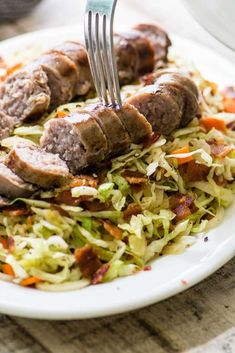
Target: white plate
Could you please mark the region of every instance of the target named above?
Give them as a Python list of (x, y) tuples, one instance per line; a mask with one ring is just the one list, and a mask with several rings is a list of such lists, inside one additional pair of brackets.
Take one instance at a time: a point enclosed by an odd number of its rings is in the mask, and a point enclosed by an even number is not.
[[(207, 234), (208, 241), (204, 242), (203, 237), (199, 237), (195, 244), (181, 255), (168, 255), (156, 260), (152, 265), (152, 271), (142, 272), (130, 277), (119, 279), (109, 283), (85, 288), (80, 291), (57, 293), (49, 293), (21, 287), (10, 283), (1, 283), (0, 298), (0, 312), (7, 314), (33, 318), (54, 319), (63, 319), (88, 318), (108, 315), (136, 309), (162, 300), (186, 289), (202, 280), (215, 271), (235, 255), (235, 237), (234, 222), (235, 204), (227, 210), (225, 219), (218, 227)], [(235, 83), (235, 67), (228, 61), (211, 51), (193, 42), (172, 36), (174, 45), (186, 57), (193, 60), (197, 66), (202, 71), (206, 78), (216, 81), (221, 84)], [(83, 36), (80, 28), (70, 27), (49, 30), (28, 34), (5, 41), (0, 44), (0, 53), (7, 57), (18, 49), (22, 50), (31, 44), (42, 43), (42, 47), (49, 47), (66, 39), (75, 39)]]
[(234, 50), (235, 50), (235, 12), (235, 1), (233, 0), (183, 0), (186, 7), (192, 14), (199, 23), (211, 34), (223, 43)]

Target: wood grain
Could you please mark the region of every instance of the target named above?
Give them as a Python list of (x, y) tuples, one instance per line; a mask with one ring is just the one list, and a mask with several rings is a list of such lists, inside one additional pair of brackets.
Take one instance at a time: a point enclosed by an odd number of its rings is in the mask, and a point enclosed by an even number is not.
[[(0, 317), (0, 353), (111, 353), (173, 353), (177, 352), (198, 353), (235, 353), (235, 278), (234, 273), (235, 259), (233, 259), (213, 276), (185, 292), (158, 304), (128, 314), (98, 319), (66, 322), (62, 321), (55, 322), (23, 319), (3, 316)], [(211, 48), (235, 62), (235, 54), (214, 39), (196, 23), (183, 7), (179, 0), (119, 0), (116, 15), (116, 25), (131, 25), (138, 22), (158, 22), (169, 31), (197, 41)], [(15, 22), (0, 24), (0, 40), (30, 31), (52, 27), (83, 23), (85, 0), (45, 0), (27, 17)]]
[(235, 258), (215, 274), (195, 287), (165, 301), (141, 310), (127, 314), (98, 319), (66, 322), (60, 321), (54, 322), (13, 318), (12, 320), (23, 328), (27, 332), (49, 352), (54, 353), (62, 352), (67, 353), (75, 353), (79, 352), (90, 353), (154, 353), (172, 353), (185, 351), (214, 339), (222, 333), (232, 328), (235, 322), (235, 281), (234, 274)]

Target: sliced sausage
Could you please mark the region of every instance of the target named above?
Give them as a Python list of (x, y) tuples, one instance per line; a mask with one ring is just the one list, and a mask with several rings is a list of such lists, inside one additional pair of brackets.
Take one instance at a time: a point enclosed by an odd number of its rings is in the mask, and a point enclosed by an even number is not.
[(67, 41), (62, 44), (55, 47), (51, 52), (59, 52), (65, 55), (72, 60), (76, 67), (77, 71), (77, 83), (75, 87), (74, 95), (84, 95), (88, 93), (88, 92), (93, 86), (92, 78), (87, 54), (85, 47), (79, 42)]
[(165, 90), (155, 85), (144, 87), (140, 92), (135, 95), (129, 98), (126, 102), (134, 106), (147, 118), (148, 122), (152, 125), (153, 131), (158, 131), (166, 135), (170, 134), (173, 130), (179, 126), (181, 117), (181, 109), (174, 98), (169, 91)]
[(11, 198), (25, 197), (29, 197), (35, 190), (35, 189), (31, 184), (27, 183), (24, 182), (20, 177), (15, 174), (1, 161), (0, 164), (0, 195), (2, 195)]
[(48, 81), (47, 76), (41, 67), (35, 67), (28, 66), (14, 73), (7, 78), (1, 86), (0, 91), (0, 108), (9, 116), (15, 119), (16, 124), (20, 123), (26, 120), (39, 118), (47, 111), (50, 101), (50, 90), (48, 86)]
[(98, 105), (90, 105), (84, 108), (84, 110), (90, 113), (94, 117), (101, 128), (103, 132), (106, 137), (108, 144), (108, 153), (107, 157), (111, 157), (116, 155), (125, 153), (129, 149), (131, 142), (130, 136), (129, 135), (122, 122), (117, 115), (113, 109), (97, 104)]
[(114, 45), (116, 58), (119, 81), (121, 85), (124, 85), (134, 81), (138, 78), (138, 64), (139, 60), (137, 51), (134, 45), (134, 44), (127, 40), (123, 35), (119, 34), (115, 34), (114, 37)]
[(49, 188), (55, 186), (59, 186), (63, 184), (69, 177), (69, 171), (64, 161), (61, 160), (58, 155), (45, 152), (41, 148), (37, 146), (32, 143), (20, 143), (15, 145), (6, 158), (5, 163), (8, 167), (25, 181), (38, 185), (44, 188)]
[(4, 112), (0, 110), (0, 141), (1, 141), (5, 138), (11, 135), (13, 131), (15, 123), (15, 121), (13, 117), (9, 116)]
[(71, 100), (74, 96), (75, 87), (77, 83), (77, 69), (74, 63), (66, 56), (58, 52), (54, 52), (49, 54), (45, 54), (38, 58), (32, 65), (34, 67), (41, 67), (45, 72), (47, 76), (48, 80), (48, 84), (50, 88), (51, 94), (50, 104), (49, 109), (51, 111), (60, 105), (67, 103)]
[(138, 144), (150, 138), (152, 133), (152, 128), (150, 124), (144, 116), (133, 106), (127, 103), (125, 103), (122, 107), (121, 109), (116, 109), (116, 113), (122, 122), (130, 136), (132, 143)]
[(143, 75), (145, 74), (153, 71), (155, 65), (154, 58), (155, 55), (154, 48), (149, 39), (140, 32), (138, 31), (134, 31), (134, 30), (127, 33), (121, 35), (129, 42), (129, 43), (133, 45), (137, 52), (137, 56), (138, 62), (137, 69), (138, 75)]
[(41, 144), (44, 149), (49, 152), (56, 153), (66, 162), (72, 174), (75, 174), (88, 166), (92, 166), (96, 165), (101, 161), (105, 159), (108, 153), (108, 149), (107, 140), (102, 130), (94, 117), (89, 113), (76, 111), (67, 117), (62, 119), (54, 119), (49, 121), (46, 126), (46, 129), (41, 139)]
[(171, 42), (166, 32), (158, 26), (154, 25), (146, 24), (139, 24), (134, 27), (134, 30), (140, 31), (142, 33), (149, 39), (154, 48), (155, 57), (154, 55), (155, 66), (158, 67), (164, 66), (167, 60), (168, 49), (171, 44)]

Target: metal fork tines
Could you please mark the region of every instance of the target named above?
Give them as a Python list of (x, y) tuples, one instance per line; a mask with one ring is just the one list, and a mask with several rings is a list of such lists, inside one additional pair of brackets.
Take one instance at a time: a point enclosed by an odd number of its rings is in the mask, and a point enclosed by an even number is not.
[[(121, 107), (121, 99), (119, 83), (116, 62), (113, 43), (113, 21), (115, 8), (117, 0), (87, 0), (85, 19), (85, 39), (89, 61), (94, 82), (97, 93), (101, 101), (105, 105), (109, 105)], [(110, 97), (111, 102), (108, 101)]]

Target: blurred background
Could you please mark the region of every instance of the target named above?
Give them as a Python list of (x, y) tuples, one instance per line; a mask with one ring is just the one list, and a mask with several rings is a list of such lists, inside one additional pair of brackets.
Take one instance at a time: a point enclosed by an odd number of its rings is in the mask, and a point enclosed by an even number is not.
[[(79, 24), (83, 25), (83, 17), (86, 0), (0, 0), (0, 41), (13, 36), (32, 31), (58, 26), (64, 26), (74, 24)], [(209, 34), (198, 24), (184, 7), (183, 3), (179, 0), (118, 0), (116, 15), (116, 24), (127, 25), (131, 25), (138, 22), (149, 22), (158, 23), (164, 27), (167, 31), (195, 40), (215, 50), (235, 62), (235, 53), (230, 50), (215, 39)], [(21, 17), (15, 20), (19, 16)]]

